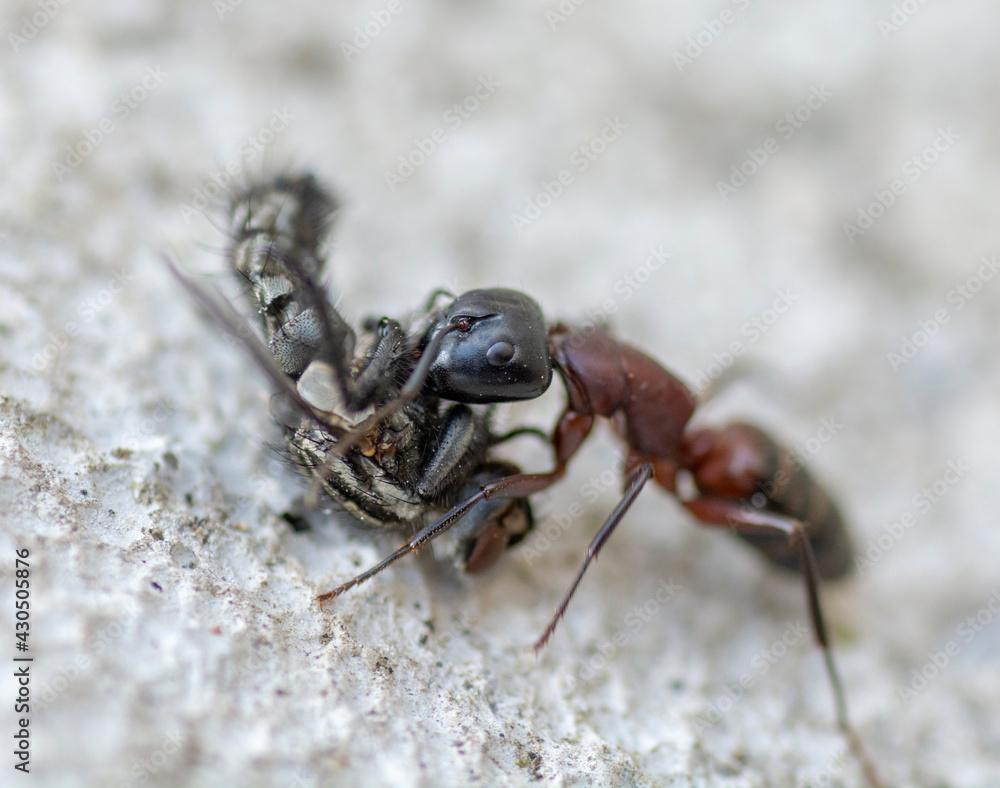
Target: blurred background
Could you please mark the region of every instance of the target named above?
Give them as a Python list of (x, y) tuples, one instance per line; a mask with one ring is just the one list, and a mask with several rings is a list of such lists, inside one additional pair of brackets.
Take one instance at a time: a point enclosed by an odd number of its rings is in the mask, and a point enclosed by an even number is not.
[[(999, 152), (1000, 8), (988, 2), (576, 2), (341, 2), (16, 0), (0, 11), (0, 172), (0, 540), (3, 632), (13, 632), (13, 550), (32, 553), (32, 784), (41, 785), (651, 785), (860, 785), (859, 771), (837, 730), (820, 654), (804, 634), (801, 582), (773, 571), (737, 541), (697, 528), (664, 493), (645, 492), (591, 571), (549, 647), (537, 664), (529, 650), (617, 495), (619, 448), (605, 429), (585, 446), (565, 483), (537, 499), (538, 533), (485, 578), (457, 579), (425, 560), (406, 561), (323, 612), (311, 598), (373, 562), (399, 539), (351, 530), (342, 517), (315, 515), (304, 533), (282, 520), (303, 487), (269, 445), (279, 441), (263, 376), (203, 318), (162, 266), (161, 251), (235, 298), (242, 289), (226, 272), (226, 193), (275, 173), (313, 171), (342, 201), (328, 249), (331, 296), (348, 319), (409, 313), (435, 288), (516, 287), (536, 297), (552, 320), (602, 322), (711, 397), (699, 421), (753, 420), (795, 449), (840, 501), (857, 543), (858, 574), (825, 595), (854, 722), (888, 782), (905, 786), (989, 786), (1000, 771), (1000, 595), (996, 320), (1000, 305)], [(564, 397), (556, 385), (542, 400), (499, 411), (504, 422), (551, 426)], [(525, 467), (542, 468), (549, 458), (530, 442), (510, 449)], [(4, 703), (3, 731), (14, 732), (17, 718)]]

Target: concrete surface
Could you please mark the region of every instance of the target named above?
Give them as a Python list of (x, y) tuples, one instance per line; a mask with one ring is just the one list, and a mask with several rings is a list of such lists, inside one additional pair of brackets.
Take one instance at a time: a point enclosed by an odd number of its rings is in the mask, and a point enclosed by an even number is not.
[[(202, 319), (156, 258), (163, 249), (235, 294), (239, 286), (225, 277), (214, 181), (308, 168), (335, 186), (345, 203), (330, 247), (332, 287), (350, 319), (410, 310), (434, 287), (516, 286), (536, 296), (554, 319), (606, 318), (620, 336), (651, 352), (689, 381), (705, 381), (741, 352), (732, 383), (703, 410), (705, 421), (750, 418), (800, 450), (842, 503), (865, 561), (856, 579), (826, 594), (854, 721), (890, 784), (986, 788), (1000, 778), (1000, 549), (996, 326), (1000, 282), (986, 260), (1000, 254), (999, 7), (987, 2), (482, 2), (69, 2), (17, 0), (0, 12), (7, 47), (0, 59), (0, 556), (0, 660), (13, 659), (14, 550), (31, 552), (31, 775), (13, 775), (13, 662), (1, 672), (2, 783), (47, 786), (647, 785), (718, 786), (860, 785), (859, 773), (837, 731), (819, 653), (801, 632), (803, 590), (731, 539), (696, 528), (663, 493), (645, 493), (589, 576), (540, 662), (529, 651), (615, 496), (617, 447), (605, 431), (585, 447), (565, 484), (537, 500), (541, 532), (488, 576), (468, 581), (436, 569), (429, 556), (406, 561), (322, 613), (310, 600), (397, 545), (399, 537), (358, 532), (337, 516), (316, 515), (301, 534), (281, 519), (303, 486), (269, 446), (279, 440), (262, 374)], [(563, 396), (556, 387), (541, 400), (503, 412), (512, 423), (551, 424)], [(542, 467), (547, 459), (530, 442), (511, 450), (525, 466)]]

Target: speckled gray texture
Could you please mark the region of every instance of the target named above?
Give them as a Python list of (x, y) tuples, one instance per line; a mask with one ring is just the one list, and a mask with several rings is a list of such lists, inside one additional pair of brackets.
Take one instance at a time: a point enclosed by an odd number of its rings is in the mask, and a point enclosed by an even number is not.
[[(1000, 776), (1000, 544), (996, 328), (1000, 278), (980, 261), (1000, 255), (999, 8), (989, 2), (697, 3), (371, 2), (15, 2), (0, 12), (7, 47), (0, 61), (0, 539), (0, 661), (12, 658), (13, 550), (32, 551), (33, 773), (11, 781), (13, 755), (0, 757), (0, 783), (45, 786), (652, 785), (749, 787), (860, 784), (838, 733), (819, 653), (801, 633), (802, 588), (731, 539), (699, 529), (660, 491), (645, 493), (585, 581), (550, 646), (537, 663), (529, 649), (571, 578), (589, 537), (615, 502), (617, 446), (604, 430), (584, 448), (565, 484), (538, 499), (541, 532), (488, 576), (469, 581), (437, 569), (429, 555), (405, 561), (322, 612), (311, 600), (399, 543), (318, 514), (301, 533), (281, 519), (303, 487), (277, 456), (264, 376), (203, 319), (157, 260), (162, 249), (236, 294), (218, 250), (225, 244), (213, 181), (308, 168), (336, 188), (344, 204), (330, 248), (332, 286), (348, 318), (407, 311), (435, 287), (512, 286), (532, 293), (553, 319), (607, 318), (617, 334), (652, 353), (689, 381), (706, 382), (739, 349), (738, 378), (704, 409), (705, 421), (750, 418), (800, 450), (842, 503), (868, 565), (826, 596), (855, 723), (893, 785), (987, 787)], [(504, 411), (511, 423), (551, 424), (563, 396), (556, 386), (541, 400)], [(11, 670), (0, 684), (0, 736), (13, 734)], [(531, 442), (511, 450), (520, 463), (541, 468), (548, 460)]]

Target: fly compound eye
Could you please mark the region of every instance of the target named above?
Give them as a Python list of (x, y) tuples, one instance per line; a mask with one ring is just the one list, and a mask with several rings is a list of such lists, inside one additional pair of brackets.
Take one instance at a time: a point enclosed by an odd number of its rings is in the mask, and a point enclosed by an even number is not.
[(515, 349), (511, 343), (504, 341), (500, 341), (491, 346), (486, 353), (486, 357), (489, 363), (493, 366), (502, 366), (508, 362), (514, 357)]

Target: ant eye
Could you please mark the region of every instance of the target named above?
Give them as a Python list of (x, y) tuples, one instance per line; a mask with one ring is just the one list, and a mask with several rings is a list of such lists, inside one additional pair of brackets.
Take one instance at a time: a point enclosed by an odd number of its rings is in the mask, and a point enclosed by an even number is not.
[(486, 357), (489, 363), (493, 366), (502, 366), (511, 360), (515, 354), (515, 349), (513, 345), (505, 341), (501, 341), (491, 346), (486, 353)]
[(467, 332), (471, 329), (473, 322), (471, 318), (465, 317), (460, 317), (455, 320), (454, 324), (459, 330), (463, 332)]

